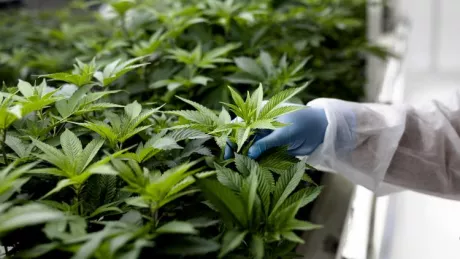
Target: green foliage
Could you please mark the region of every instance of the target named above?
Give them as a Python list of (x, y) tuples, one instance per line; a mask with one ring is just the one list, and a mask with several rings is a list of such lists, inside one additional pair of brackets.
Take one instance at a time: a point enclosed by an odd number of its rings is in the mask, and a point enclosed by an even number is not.
[[(318, 96), (357, 100), (362, 94), (364, 82), (364, 52), (384, 56), (385, 51), (366, 42), (365, 27), (365, 0), (351, 1), (190, 0), (104, 0), (100, 1), (76, 1), (62, 10), (33, 12), (11, 11), (0, 13), (0, 80), (3, 84), (0, 96), (0, 244), (8, 248), (8, 256), (16, 258), (94, 258), (101, 259), (152, 258), (292, 258), (301, 231), (317, 229), (299, 210), (314, 200), (321, 190), (306, 173), (309, 166), (288, 155), (284, 147), (270, 150), (255, 162), (245, 156), (257, 130), (284, 127), (276, 118), (304, 107), (295, 105), (283, 105), (286, 101), (304, 103)], [(235, 160), (223, 161), (223, 148), (228, 140), (236, 143)], [(105, 4), (108, 12), (104, 14), (91, 11), (99, 3)], [(242, 120), (232, 120), (236, 115)]]
[(197, 129), (214, 136), (217, 142), (222, 149), (225, 145), (225, 140), (228, 138), (235, 143), (237, 143), (237, 153), (241, 150), (251, 136), (253, 136), (256, 130), (265, 129), (275, 129), (283, 125), (276, 121), (276, 117), (305, 108), (306, 107), (295, 105), (280, 106), (298, 93), (304, 90), (306, 86), (284, 90), (276, 94), (263, 105), (263, 89), (261, 84), (258, 89), (254, 91), (252, 95), (248, 94), (245, 100), (232, 88), (229, 88), (231, 93), (232, 98), (235, 104), (224, 103), (235, 115), (243, 120), (240, 122), (230, 122), (230, 116), (224, 108), (218, 117), (214, 112), (199, 104), (179, 97), (180, 99), (194, 107), (197, 111), (182, 110), (184, 111), (170, 111), (169, 113), (180, 116), (187, 122), (178, 127), (185, 128)]
[(93, 121), (78, 124), (89, 129), (97, 133), (109, 142), (112, 147), (120, 147), (126, 140), (150, 127), (151, 125), (139, 126), (154, 113), (160, 109), (151, 109), (142, 111), (142, 107), (137, 101), (135, 101), (124, 108), (125, 113), (121, 116), (111, 112), (106, 112), (105, 115), (109, 121), (110, 124), (100, 121)]
[[(297, 220), (295, 216), (300, 208), (306, 205), (317, 196), (320, 187), (301, 189), (294, 193), (294, 189), (298, 188), (305, 170), (305, 162), (299, 162), (292, 165), (283, 172), (276, 182), (268, 169), (262, 167), (255, 161), (243, 156), (237, 156), (235, 160), (237, 171), (224, 167), (216, 166), (218, 182), (210, 180), (200, 180), (199, 184), (205, 195), (220, 213), (228, 230), (223, 237), (222, 246), (219, 257), (222, 257), (228, 253), (243, 247), (243, 240), (248, 239), (246, 244), (250, 243), (253, 256), (260, 258), (266, 253), (272, 253), (269, 248), (273, 245), (268, 243), (277, 243), (284, 239), (294, 242), (301, 243), (305, 242), (292, 231), (301, 230), (312, 230), (320, 226), (304, 221)], [(264, 246), (268, 249), (266, 252)]]

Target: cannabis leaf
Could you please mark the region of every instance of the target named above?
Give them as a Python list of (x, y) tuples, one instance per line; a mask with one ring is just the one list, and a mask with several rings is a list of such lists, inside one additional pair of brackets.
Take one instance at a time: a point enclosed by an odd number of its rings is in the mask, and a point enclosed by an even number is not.
[(232, 142), (237, 143), (237, 152), (240, 152), (244, 144), (246, 144), (250, 137), (254, 135), (256, 129), (273, 129), (284, 126), (276, 121), (276, 117), (304, 108), (303, 106), (293, 105), (285, 105), (280, 108), (281, 104), (293, 97), (296, 94), (304, 90), (306, 85), (299, 88), (294, 88), (282, 91), (273, 96), (264, 106), (263, 103), (263, 90), (261, 84), (258, 89), (251, 95), (249, 93), (245, 101), (234, 89), (229, 87), (234, 104), (223, 103), (236, 115), (243, 120), (240, 122), (230, 122), (228, 112), (223, 109), (219, 117), (214, 112), (203, 106), (192, 101), (180, 97), (178, 98), (194, 107), (196, 111), (185, 110), (181, 111), (169, 111), (168, 113), (176, 115), (185, 119), (187, 122), (176, 127), (181, 128), (190, 128), (199, 130), (214, 136), (217, 142), (222, 148), (225, 144), (225, 138), (229, 138)]
[(200, 180), (198, 183), (204, 194), (220, 214), (226, 226), (229, 230), (224, 236), (220, 256), (226, 255), (240, 246), (247, 235), (251, 235), (251, 251), (256, 258), (263, 258), (265, 243), (276, 242), (284, 239), (294, 242), (304, 242), (292, 231), (297, 230), (312, 230), (321, 226), (295, 219), (298, 210), (317, 197), (321, 189), (320, 187), (308, 187), (293, 193), (296, 188), (298, 188), (306, 167), (303, 161), (294, 164), (287, 170), (283, 172), (276, 182), (270, 172), (259, 165), (256, 161), (241, 155), (237, 155), (234, 160), (237, 171), (215, 164), (218, 182), (207, 180)]
[(128, 185), (125, 189), (130, 192), (131, 192), (141, 195), (127, 201), (128, 204), (139, 207), (149, 207), (153, 212), (170, 202), (183, 196), (196, 192), (196, 189), (186, 189), (196, 180), (191, 176), (203, 170), (200, 168), (192, 170), (190, 169), (197, 164), (197, 162), (185, 163), (164, 172), (156, 171), (151, 172), (146, 168), (142, 168), (138, 163), (131, 160), (126, 163), (119, 160), (113, 160), (112, 163), (119, 175)]
[(155, 32), (148, 40), (140, 41), (135, 44), (129, 52), (135, 56), (137, 57), (141, 57), (153, 54), (161, 45), (166, 39), (167, 38), (163, 35), (164, 31), (160, 29)]
[(124, 113), (123, 115), (118, 115), (109, 111), (105, 113), (110, 124), (102, 121), (96, 121), (81, 123), (75, 123), (97, 133), (105, 139), (107, 139), (112, 147), (123, 144), (126, 140), (152, 126), (151, 125), (139, 126), (152, 115), (160, 109), (161, 107), (155, 109), (143, 110), (141, 105), (136, 100), (134, 102), (125, 106)]
[(80, 88), (72, 94), (70, 98), (62, 100), (56, 102), (55, 106), (59, 114), (64, 119), (68, 118), (73, 115), (81, 115), (92, 112), (97, 111), (104, 110), (110, 108), (117, 108), (123, 106), (106, 102), (96, 102), (106, 96), (119, 92), (120, 91), (110, 91), (90, 92), (92, 85), (87, 85)]
[(11, 203), (5, 203), (0, 205), (0, 237), (4, 236), (4, 235), (13, 230), (25, 227), (30, 226), (41, 224), (52, 221), (61, 219), (64, 215), (60, 212), (53, 209), (51, 209), (44, 205), (34, 203), (21, 206), (13, 207)]
[(0, 204), (6, 202), (14, 193), (20, 189), (22, 185), (26, 183), (30, 179), (22, 176), (31, 170), (35, 166), (39, 163), (37, 162), (28, 164), (17, 167), (15, 163), (13, 163), (8, 166), (4, 168), (0, 171)]
[(44, 77), (59, 81), (63, 81), (80, 87), (91, 83), (94, 74), (97, 68), (94, 58), (90, 63), (86, 64), (82, 62), (78, 59), (76, 59), (77, 64), (74, 64), (74, 70), (70, 73), (65, 72), (43, 75), (40, 77)]
[[(123, 62), (119, 59), (112, 62), (105, 66), (102, 71), (96, 71), (93, 76), (98, 80), (101, 86), (106, 86), (110, 84), (125, 74), (137, 68), (142, 67), (149, 63), (134, 64), (136, 63), (145, 57), (137, 57)], [(125, 2), (130, 2), (129, 0)]]
[(267, 90), (269, 95), (273, 95), (282, 90), (288, 87), (293, 87), (300, 82), (309, 78), (309, 74), (304, 71), (305, 66), (310, 58), (306, 58), (298, 62), (292, 64), (288, 64), (286, 55), (282, 56), (277, 65), (275, 65), (272, 58), (269, 53), (262, 51), (258, 59), (254, 59), (247, 57), (238, 57), (234, 59), (235, 65), (238, 67), (239, 71), (225, 78), (235, 84), (245, 84), (256, 85), (260, 83), (272, 86)]
[(37, 157), (51, 164), (56, 167), (42, 168), (38, 168), (31, 171), (32, 173), (39, 174), (49, 174), (65, 178), (59, 182), (56, 187), (45, 195), (46, 197), (68, 186), (75, 186), (78, 190), (84, 182), (93, 174), (116, 174), (116, 172), (105, 165), (111, 160), (109, 159), (121, 155), (125, 150), (120, 151), (91, 164), (91, 163), (98, 153), (104, 142), (102, 139), (94, 139), (84, 148), (82, 147), (82, 143), (74, 133), (67, 129), (60, 137), (61, 151), (45, 143), (35, 139), (33, 139), (34, 145), (44, 153), (36, 154)]

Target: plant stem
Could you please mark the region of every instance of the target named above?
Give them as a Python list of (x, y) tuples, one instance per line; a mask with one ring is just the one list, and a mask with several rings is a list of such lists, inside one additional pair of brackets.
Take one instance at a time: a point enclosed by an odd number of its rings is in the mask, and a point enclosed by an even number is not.
[(124, 14), (121, 18), (121, 28), (125, 38), (130, 44), (134, 44), (134, 42), (132, 42), (131, 38), (130, 38), (128, 30), (126, 24), (126, 17)]
[(82, 210), (81, 209), (80, 198), (81, 198), (80, 196), (82, 188), (83, 185), (81, 184), (77, 186), (76, 191), (77, 208), (77, 211), (78, 215), (81, 215)]
[(8, 163), (6, 151), (6, 144), (7, 130), (5, 129), (3, 129), (2, 140), (2, 152), (4, 160), (4, 164), (8, 166)]

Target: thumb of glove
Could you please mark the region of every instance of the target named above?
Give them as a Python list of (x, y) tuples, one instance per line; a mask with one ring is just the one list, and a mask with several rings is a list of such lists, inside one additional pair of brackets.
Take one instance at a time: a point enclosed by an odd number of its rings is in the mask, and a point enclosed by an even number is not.
[(280, 146), (287, 144), (286, 139), (283, 135), (283, 130), (277, 130), (279, 131), (274, 131), (270, 134), (257, 141), (252, 145), (248, 151), (248, 156), (253, 159), (257, 159), (259, 157), (266, 151), (272, 148)]

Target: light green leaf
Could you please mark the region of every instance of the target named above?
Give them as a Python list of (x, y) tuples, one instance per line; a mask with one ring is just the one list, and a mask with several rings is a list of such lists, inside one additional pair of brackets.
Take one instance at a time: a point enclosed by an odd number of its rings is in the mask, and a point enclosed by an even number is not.
[(125, 202), (129, 205), (142, 208), (149, 208), (149, 206), (148, 204), (143, 197), (133, 197), (125, 200)]
[(90, 259), (91, 257), (96, 251), (108, 234), (108, 230), (107, 232), (105, 228), (101, 231), (97, 232), (87, 241), (81, 246), (80, 247), (78, 251), (70, 258), (72, 259)]
[(267, 52), (263, 51), (261, 51), (260, 55), (259, 59), (260, 58), (261, 65), (262, 65), (267, 75), (271, 75), (273, 72), (275, 68), (274, 67), (273, 61), (271, 57)]
[(70, 130), (66, 129), (63, 134), (61, 134), (60, 140), (62, 148), (66, 156), (75, 161), (74, 159), (78, 157), (83, 150), (82, 145), (80, 141), (76, 135), (72, 132)]
[(111, 0), (110, 3), (110, 4), (114, 9), (118, 13), (122, 16), (123, 15), (130, 9), (135, 6), (136, 2), (135, 0)]
[(259, 119), (273, 119), (269, 117), (266, 115), (268, 114), (276, 108), (277, 108), (283, 103), (287, 101), (297, 94), (305, 89), (308, 85), (309, 84), (305, 84), (304, 86), (297, 88), (291, 88), (280, 92), (276, 94), (271, 98), (270, 99), (262, 109), (259, 115)]
[(21, 258), (36, 258), (41, 257), (59, 247), (61, 244), (57, 242), (52, 242), (54, 243), (42, 244), (37, 245), (30, 249), (23, 251), (19, 252), (18, 257)]
[(251, 128), (256, 129), (269, 129), (273, 130), (277, 128), (272, 124), (273, 120), (271, 119), (265, 119), (261, 120), (258, 120), (254, 122), (250, 125)]
[(220, 258), (222, 258), (230, 252), (236, 249), (243, 241), (247, 233), (247, 231), (239, 232), (241, 231), (234, 230), (230, 230), (225, 234), (223, 238), (221, 250), (218, 256)]
[(285, 229), (289, 231), (296, 230), (308, 231), (311, 230), (322, 228), (322, 226), (320, 225), (314, 224), (310, 222), (298, 220), (296, 219), (292, 219), (288, 221), (285, 227)]
[(290, 241), (297, 243), (302, 243), (302, 245), (305, 241), (294, 233), (295, 232), (288, 231), (290, 232), (285, 232), (281, 234), (283, 237)]
[(40, 204), (33, 203), (28, 205), (18, 206), (13, 208), (7, 211), (0, 214), (0, 236), (12, 230), (24, 227), (41, 224), (52, 221), (61, 219), (65, 216), (61, 212), (49, 208), (44, 205)]
[(260, 236), (256, 235), (252, 235), (252, 238), (250, 246), (251, 253), (254, 259), (263, 259), (265, 250), (264, 247), (264, 242), (262, 238)]
[(240, 152), (241, 149), (245, 143), (248, 139), (251, 132), (251, 129), (252, 128), (248, 127), (244, 129), (244, 132), (243, 129), (238, 129), (237, 133), (238, 137), (238, 140), (237, 144), (238, 148), (237, 147), (237, 152)]
[(120, 208), (113, 206), (102, 206), (98, 208), (93, 212), (91, 213), (89, 217), (94, 217), (98, 216), (102, 214), (105, 214), (109, 212), (118, 214), (122, 214), (123, 212)]
[(178, 221), (171, 221), (160, 227), (155, 231), (156, 233), (165, 234), (195, 234), (199, 233), (197, 231), (191, 223)]
[(264, 81), (266, 77), (265, 73), (262, 68), (258, 65), (256, 61), (250, 58), (246, 57), (239, 57), (234, 59), (235, 63), (238, 67), (239, 68), (245, 72), (250, 74), (256, 77), (260, 80), (260, 82)]
[(43, 199), (48, 197), (53, 194), (58, 192), (64, 188), (78, 183), (73, 180), (69, 179), (63, 179), (58, 182), (55, 188), (54, 188), (41, 198)]
[(24, 97), (28, 98), (34, 95), (34, 90), (31, 84), (25, 81), (21, 80), (19, 80), (18, 86), (17, 84), (18, 89)]
[(142, 106), (136, 101), (134, 101), (134, 102), (125, 106), (125, 112), (129, 117), (129, 118), (133, 119), (138, 116), (141, 112), (142, 110)]
[(284, 106), (276, 108), (265, 114), (264, 118), (269, 118), (271, 119), (279, 117), (279, 116), (294, 112), (300, 110), (308, 108), (307, 106), (297, 105), (291, 105), (287, 106)]

